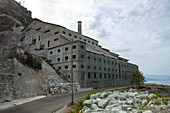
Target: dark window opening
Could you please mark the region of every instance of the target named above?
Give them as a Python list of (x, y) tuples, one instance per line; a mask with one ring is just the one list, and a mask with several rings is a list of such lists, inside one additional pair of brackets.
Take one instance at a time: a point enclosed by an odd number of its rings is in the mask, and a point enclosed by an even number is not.
[(103, 69), (106, 70), (106, 68)]
[(66, 34), (65, 30), (64, 32), (63, 30), (63, 34)]
[(106, 74), (104, 74), (104, 78), (106, 79)]
[(89, 71), (88, 74), (88, 78), (91, 78), (91, 75)]
[(94, 78), (98, 78), (96, 76), (96, 73), (94, 73)]
[(87, 42), (90, 43), (90, 41)]
[(73, 59), (76, 59), (76, 55), (73, 55)]
[(96, 66), (94, 66), (94, 69), (96, 69)]
[(111, 61), (108, 61), (108, 65), (110, 62)]
[(68, 69), (68, 66), (66, 64), (65, 69)]
[(110, 68), (108, 68), (108, 71), (110, 71)]
[(81, 58), (84, 58), (84, 55), (81, 55)]
[(73, 68), (76, 68), (76, 65), (73, 65)]
[(61, 67), (61, 66), (59, 66), (58, 68), (60, 71)]
[(94, 44), (94, 42), (91, 43)]
[(90, 69), (90, 66), (88, 66), (88, 69)]
[(33, 39), (32, 44), (35, 45), (36, 43), (36, 39)]
[(65, 60), (68, 60), (68, 56), (65, 56)]
[(53, 54), (53, 51), (50, 51), (50, 54)]
[(79, 39), (82, 39), (80, 36)]
[(40, 50), (44, 50), (44, 45), (41, 45), (40, 48)]
[(77, 38), (77, 36), (73, 36), (76, 38)]
[(55, 38), (54, 41), (58, 41), (58, 38)]
[(57, 58), (57, 61), (60, 61), (60, 58)]
[(66, 52), (68, 49), (68, 47), (66, 47), (65, 50)]
[(68, 75), (68, 78), (70, 78), (70, 75)]
[(83, 40), (86, 41), (86, 39)]
[(73, 49), (76, 49), (76, 45), (73, 45)]
[(104, 62), (105, 64), (105, 59)]
[(84, 68), (84, 65), (81, 65), (81, 68)]
[(70, 36), (71, 36), (70, 32), (69, 35)]
[(50, 45), (50, 41), (48, 41), (48, 48)]
[(58, 31), (54, 33), (55, 35), (59, 33)]
[(99, 67), (99, 70), (101, 70), (101, 67)]
[(90, 56), (88, 56), (88, 59), (90, 59)]
[(43, 32), (45, 33), (50, 32), (50, 30), (46, 30), (46, 31)]
[(38, 31), (42, 28), (37, 28), (36, 31)]
[(58, 52), (60, 52), (60, 49), (58, 49)]
[(98, 60), (101, 62), (101, 59)]
[(108, 78), (110, 78), (110, 74), (108, 74)]
[(40, 40), (40, 34), (39, 36), (39, 42)]
[(112, 76), (112, 79), (114, 79), (114, 73)]
[(81, 45), (81, 49), (84, 49), (84, 46)]

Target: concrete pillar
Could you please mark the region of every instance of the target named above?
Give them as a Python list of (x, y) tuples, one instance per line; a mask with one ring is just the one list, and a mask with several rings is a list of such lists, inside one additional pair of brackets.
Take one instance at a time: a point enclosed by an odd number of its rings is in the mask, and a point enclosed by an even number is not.
[(82, 34), (82, 28), (81, 23), (83, 22), (79, 21), (78, 22), (78, 33)]

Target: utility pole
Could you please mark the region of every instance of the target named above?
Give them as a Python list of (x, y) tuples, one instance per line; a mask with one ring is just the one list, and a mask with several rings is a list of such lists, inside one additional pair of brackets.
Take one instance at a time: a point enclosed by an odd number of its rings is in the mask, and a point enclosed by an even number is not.
[(71, 40), (71, 85), (72, 89), (71, 87), (72, 91), (71, 102), (72, 106), (74, 104), (73, 101), (74, 103), (73, 96), (73, 37)]

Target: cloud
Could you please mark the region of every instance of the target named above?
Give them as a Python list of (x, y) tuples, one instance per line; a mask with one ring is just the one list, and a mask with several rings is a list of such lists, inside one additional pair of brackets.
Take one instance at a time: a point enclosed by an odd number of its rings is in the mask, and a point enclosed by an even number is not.
[[(84, 0), (86, 1), (78, 0), (30, 0), (25, 0), (25, 6), (33, 12), (33, 17), (39, 18), (45, 21), (61, 25), (69, 29), (77, 31), (77, 21), (82, 20), (83, 34), (84, 34), (95, 39), (99, 40), (99, 44), (106, 48), (110, 49), (114, 52), (119, 52), (121, 56), (128, 58), (132, 62), (139, 65), (140, 69), (146, 74), (148, 73), (155, 74), (170, 74), (170, 32), (169, 34), (170, 28), (170, 12), (170, 1), (168, 0), (131, 0), (109, 0), (105, 1), (93, 0)], [(24, 1), (22, 0), (16, 0), (19, 1)]]

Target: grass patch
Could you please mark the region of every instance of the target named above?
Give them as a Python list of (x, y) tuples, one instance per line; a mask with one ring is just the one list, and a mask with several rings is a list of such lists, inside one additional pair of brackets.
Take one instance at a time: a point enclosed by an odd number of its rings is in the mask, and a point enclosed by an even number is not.
[[(70, 110), (70, 112), (68, 113), (82, 113), (80, 111), (84, 106), (83, 107), (83, 102), (86, 100), (83, 99), (81, 100), (79, 100), (78, 103), (77, 107), (74, 109)], [(90, 107), (91, 107), (91, 106), (90, 105)]]
[(107, 96), (111, 94), (109, 93), (107, 94), (106, 94), (102, 97), (99, 98), (102, 99), (109, 97)]
[(93, 94), (96, 94), (98, 92), (92, 92), (88, 93), (88, 95), (86, 96), (86, 100), (89, 99), (91, 98), (89, 97)]
[(156, 102), (155, 100), (154, 105), (161, 105), (161, 102), (157, 101)]

